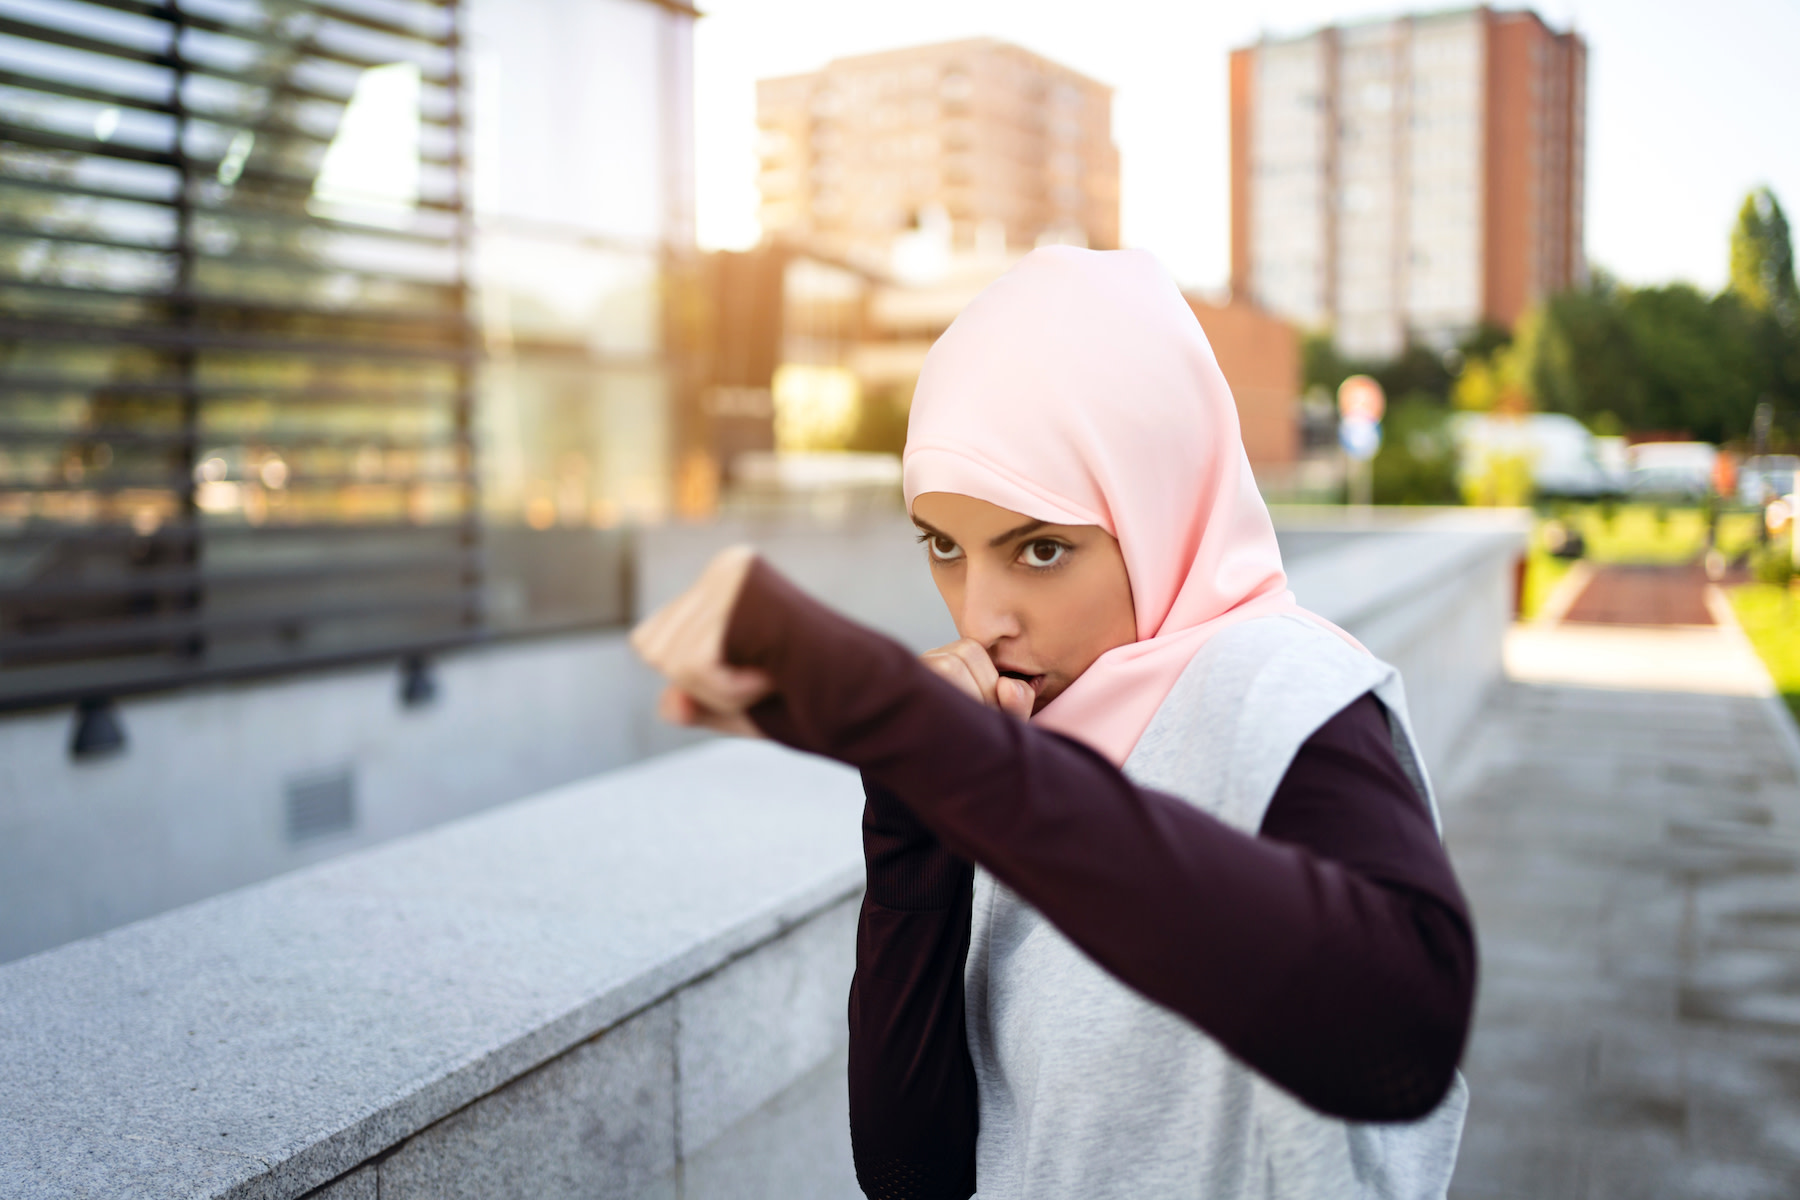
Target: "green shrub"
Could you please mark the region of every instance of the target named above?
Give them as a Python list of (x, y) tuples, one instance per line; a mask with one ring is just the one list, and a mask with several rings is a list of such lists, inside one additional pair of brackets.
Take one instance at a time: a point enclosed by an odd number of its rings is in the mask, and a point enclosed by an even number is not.
[(1794, 564), (1790, 550), (1786, 545), (1773, 544), (1755, 551), (1752, 557), (1752, 575), (1758, 582), (1786, 587), (1795, 575)]
[(1383, 423), (1383, 443), (1373, 462), (1373, 500), (1379, 504), (1457, 504), (1461, 499), (1456, 480), (1456, 451), (1447, 426), (1448, 412), (1427, 393), (1413, 391), (1391, 407)]

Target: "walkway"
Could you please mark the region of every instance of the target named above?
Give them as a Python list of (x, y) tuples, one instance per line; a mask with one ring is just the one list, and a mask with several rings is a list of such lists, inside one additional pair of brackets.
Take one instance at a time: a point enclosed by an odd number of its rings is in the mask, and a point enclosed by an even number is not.
[[(1457, 1200), (1696, 1197), (1800, 1197), (1800, 745), (1746, 642), (1731, 623), (1654, 628), (1564, 624), (1515, 629), (1508, 647), (1509, 682), (1485, 717), (1462, 781), (1447, 787), (1446, 834), (1479, 921), (1484, 970), (1475, 1032), (1465, 1064), (1473, 1101), (1452, 1196)], [(1709, 615), (1728, 622), (1714, 592)]]

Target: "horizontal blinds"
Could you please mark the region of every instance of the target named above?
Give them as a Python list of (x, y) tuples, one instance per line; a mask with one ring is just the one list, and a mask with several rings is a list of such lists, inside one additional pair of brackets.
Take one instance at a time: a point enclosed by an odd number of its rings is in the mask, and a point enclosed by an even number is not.
[(0, 0), (0, 707), (18, 707), (456, 644), (479, 634), (481, 568), (471, 424), (475, 339), (468, 315), (468, 225), (456, 6), (424, 0), (180, 0)]

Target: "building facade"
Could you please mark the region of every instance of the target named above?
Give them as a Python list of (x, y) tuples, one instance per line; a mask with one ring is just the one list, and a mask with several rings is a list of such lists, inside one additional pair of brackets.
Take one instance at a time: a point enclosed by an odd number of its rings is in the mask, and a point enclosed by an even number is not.
[(1299, 411), (1301, 376), (1299, 335), (1292, 324), (1237, 296), (1221, 304), (1190, 293), (1185, 297), (1205, 333), (1235, 401), (1246, 454), (1259, 477), (1285, 482), (1282, 472), (1294, 466), (1302, 453)]
[(72, 0), (44, 0), (7, 27), (8, 85), (0, 121), (0, 695), (0, 710), (76, 702), (94, 710), (130, 694), (440, 651), (498, 635), (619, 624), (629, 618), (623, 525), (659, 519), (671, 506), (676, 403), (687, 388), (684, 357), (670, 336), (672, 279), (692, 253), (692, 7), (672, 0), (336, 0), (273, 24), (258, 5), (111, 10)]
[(1354, 357), (1389, 358), (1413, 341), (1446, 347), (1484, 321), (1509, 328), (1531, 303), (1582, 278), (1586, 47), (1577, 33), (1552, 31), (1535, 13), (1484, 8), (1327, 28), (1296, 38), (1260, 42), (1232, 52), (1231, 70), (1232, 289), (1302, 326), (1332, 330), (1341, 351)]
[(815, 73), (759, 81), (761, 220), (765, 236), (814, 246), (831, 253), (869, 260), (884, 259), (907, 233), (934, 222), (948, 222), (952, 249), (999, 254), (1053, 240), (1113, 249), (1119, 238), (1119, 156), (1111, 137), (1111, 88), (1021, 48), (991, 39), (976, 39), (836, 60)]

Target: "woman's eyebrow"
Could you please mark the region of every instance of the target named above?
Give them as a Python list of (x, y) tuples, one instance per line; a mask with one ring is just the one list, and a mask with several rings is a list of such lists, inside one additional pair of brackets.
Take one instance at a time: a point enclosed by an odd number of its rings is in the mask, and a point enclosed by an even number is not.
[(1044, 527), (1050, 523), (1040, 520), (1033, 520), (991, 538), (988, 543), (991, 548), (998, 548), (1006, 543)]
[[(1029, 534), (1050, 524), (1041, 520), (1032, 520), (989, 539), (988, 545), (992, 548), (998, 548), (1008, 542)], [(956, 540), (924, 520), (915, 516), (910, 518), (914, 525), (924, 533), (954, 541)]]

